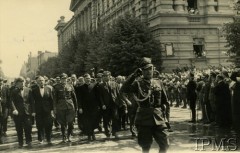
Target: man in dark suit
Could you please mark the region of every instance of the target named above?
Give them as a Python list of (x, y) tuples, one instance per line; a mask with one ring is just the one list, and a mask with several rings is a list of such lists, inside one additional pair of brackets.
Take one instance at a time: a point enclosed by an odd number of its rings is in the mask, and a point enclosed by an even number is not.
[(4, 83), (5, 79), (4, 81), (0, 76), (0, 107), (1, 105), (0, 112), (0, 143), (4, 143), (2, 141), (2, 136), (6, 136), (7, 126), (8, 113), (10, 105), (9, 98), (10, 98), (9, 95), (9, 87), (6, 85)]
[(40, 143), (43, 143), (44, 137), (46, 134), (46, 139), (48, 144), (51, 144), (51, 137), (53, 122), (52, 118), (53, 116), (53, 99), (51, 87), (45, 86), (45, 79), (41, 76), (39, 76), (37, 80), (38, 87), (34, 88), (32, 91), (32, 96), (34, 100), (34, 113), (36, 120), (36, 125), (38, 132), (38, 139)]
[(31, 147), (32, 137), (31, 132), (32, 134), (32, 119), (33, 105), (32, 92), (30, 88), (28, 87), (24, 87), (24, 79), (20, 77), (15, 79), (15, 88), (12, 90), (11, 95), (11, 104), (13, 112), (13, 117), (15, 124), (18, 138), (19, 146), (21, 149), (23, 146), (23, 131), (24, 131), (26, 139), (26, 145), (27, 143), (28, 147)]
[[(159, 152), (167, 152), (169, 144), (168, 143), (168, 134), (167, 136), (168, 131), (166, 123), (166, 118), (168, 111), (165, 106), (169, 106), (168, 100), (167, 98), (166, 91), (160, 79), (153, 79), (153, 66), (151, 63), (151, 59), (144, 57), (141, 62), (138, 69), (132, 74), (128, 78), (121, 88), (121, 92), (126, 93), (132, 93), (134, 99), (138, 104), (135, 120), (135, 124), (137, 128), (137, 132), (138, 142), (142, 149), (142, 153), (148, 153), (150, 149), (154, 137), (159, 147)], [(137, 78), (142, 75), (142, 78)]]
[(85, 84), (81, 86), (77, 87), (76, 91), (78, 104), (79, 108), (78, 109), (82, 112), (79, 112), (79, 118), (82, 125), (82, 132), (88, 136), (88, 141), (93, 141), (97, 138), (95, 138), (94, 130), (99, 122), (98, 120), (99, 112), (98, 114), (99, 108), (99, 106), (97, 102), (96, 96), (94, 90), (94, 84), (91, 83), (91, 78), (89, 74), (85, 74), (84, 76)]
[(187, 99), (189, 102), (190, 110), (191, 108), (192, 117), (191, 121), (188, 121), (194, 123), (196, 122), (196, 105), (197, 95), (196, 91), (197, 85), (196, 81), (194, 81), (194, 74), (191, 72), (189, 75), (189, 81), (187, 85)]
[(102, 108), (103, 118), (103, 123), (105, 131), (105, 135), (107, 136), (107, 139), (109, 139), (111, 134), (110, 132), (111, 120), (112, 122), (112, 135), (116, 137), (114, 138), (118, 138), (117, 132), (119, 131), (119, 125), (118, 118), (119, 120), (118, 111), (118, 107), (117, 100), (116, 100), (119, 93), (119, 87), (117, 83), (113, 81), (110, 81), (111, 73), (108, 71), (104, 71), (103, 74), (103, 82), (99, 87), (99, 92), (100, 100)]

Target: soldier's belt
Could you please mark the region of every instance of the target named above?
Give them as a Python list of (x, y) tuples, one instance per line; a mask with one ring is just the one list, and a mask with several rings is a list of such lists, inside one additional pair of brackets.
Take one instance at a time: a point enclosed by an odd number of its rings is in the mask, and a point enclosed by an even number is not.
[(59, 99), (59, 101), (64, 100), (71, 100), (73, 98), (66, 98), (62, 99)]

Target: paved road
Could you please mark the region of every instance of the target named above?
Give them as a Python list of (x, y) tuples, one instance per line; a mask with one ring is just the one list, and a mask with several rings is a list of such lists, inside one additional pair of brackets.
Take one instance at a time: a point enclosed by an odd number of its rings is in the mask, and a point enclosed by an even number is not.
[[(53, 130), (53, 146), (48, 146), (45, 144), (39, 144), (37, 140), (37, 135), (35, 125), (33, 131), (33, 147), (29, 149), (25, 147), (22, 149), (18, 149), (17, 137), (15, 131), (14, 124), (11, 119), (9, 122), (8, 136), (4, 138), (5, 143), (0, 146), (0, 152), (54, 152), (52, 153), (65, 152), (98, 153), (130, 153), (141, 152), (141, 150), (137, 143), (136, 138), (132, 138), (129, 130), (119, 132), (120, 136), (120, 140), (116, 140), (112, 139), (108, 141), (105, 141), (105, 137), (103, 133), (97, 133), (96, 135), (97, 141), (92, 142), (88, 143), (86, 140), (86, 137), (81, 136), (80, 138), (78, 135), (79, 132), (76, 125), (74, 130), (75, 136), (72, 137), (72, 142), (63, 144), (61, 142), (61, 138), (60, 131)], [(170, 145), (169, 152), (195, 152), (196, 149), (199, 150), (204, 149), (204, 152), (208, 152), (212, 151), (214, 142), (216, 142), (216, 144), (220, 144), (221, 140), (226, 140), (225, 148), (219, 148), (225, 150), (227, 146), (231, 146), (227, 149), (235, 149), (234, 146), (234, 141), (230, 141), (233, 145), (229, 144), (227, 140), (239, 137), (233, 130), (229, 129), (221, 129), (216, 126), (209, 124), (205, 125), (201, 123), (193, 124), (187, 122), (190, 117), (190, 110), (188, 109), (177, 108), (171, 107), (171, 124), (174, 131), (169, 134)], [(151, 153), (158, 153), (158, 148), (155, 142), (154, 142), (151, 149)], [(206, 144), (210, 145), (203, 148), (201, 148), (201, 143), (203, 137)], [(198, 148), (196, 148), (196, 141), (200, 142), (199, 143)], [(199, 111), (198, 116), (201, 115)], [(214, 149), (217, 150), (216, 146)], [(239, 150), (235, 152), (239, 152)]]

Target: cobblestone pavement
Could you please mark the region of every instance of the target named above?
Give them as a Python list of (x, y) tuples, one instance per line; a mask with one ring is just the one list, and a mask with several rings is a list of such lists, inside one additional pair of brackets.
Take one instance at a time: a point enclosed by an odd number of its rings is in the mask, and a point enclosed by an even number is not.
[[(37, 135), (35, 125), (33, 131), (33, 145), (31, 149), (24, 147), (22, 149), (18, 149), (18, 146), (16, 132), (12, 121), (10, 118), (9, 123), (9, 127), (7, 132), (7, 136), (3, 138), (5, 143), (0, 145), (0, 152), (54, 152), (52, 153), (65, 152), (98, 153), (134, 153), (141, 152), (141, 150), (137, 143), (136, 138), (132, 138), (129, 130), (119, 132), (120, 138), (119, 140), (112, 139), (107, 141), (105, 139), (105, 134), (96, 132), (96, 137), (97, 141), (92, 142), (88, 143), (86, 140), (86, 137), (78, 136), (79, 131), (76, 124), (74, 131), (75, 134), (72, 138), (72, 143), (61, 143), (61, 138), (60, 131), (53, 130), (53, 146), (47, 146), (47, 144), (40, 144), (37, 140)], [(190, 116), (190, 110), (188, 109), (177, 108), (171, 107), (171, 124), (174, 132), (169, 133), (170, 147), (168, 152), (198, 152), (203, 149), (206, 150), (203, 152), (217, 152), (211, 150), (216, 150), (235, 149), (233, 143), (231, 147), (232, 142), (228, 142), (229, 139), (234, 139), (239, 137), (233, 130), (229, 129), (221, 129), (216, 126), (209, 124), (195, 123), (197, 124), (188, 123)], [(151, 149), (150, 153), (158, 153), (158, 145), (154, 142)], [(221, 140), (226, 140), (225, 144), (225, 148), (220, 145), (220, 149), (213, 145), (213, 143), (220, 144)], [(205, 144), (209, 144), (209, 146), (205, 146), (202, 149), (201, 142), (204, 137)], [(196, 141), (198, 141), (200, 145), (196, 146)], [(234, 152), (239, 152), (240, 150), (238, 149)], [(200, 110), (198, 113), (200, 119)], [(230, 146), (228, 149), (226, 147)]]

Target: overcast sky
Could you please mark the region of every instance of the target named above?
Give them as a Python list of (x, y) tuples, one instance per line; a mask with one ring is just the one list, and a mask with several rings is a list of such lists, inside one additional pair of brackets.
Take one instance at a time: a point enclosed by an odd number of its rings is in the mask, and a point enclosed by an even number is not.
[(69, 8), (71, 0), (0, 0), (0, 58), (2, 62), (1, 66), (3, 71), (6, 76), (15, 77), (19, 76), (19, 72), (25, 60), (26, 62), (28, 55), (31, 51), (33, 55), (37, 55), (37, 51), (43, 51), (47, 50), (53, 52), (57, 52), (57, 31), (53, 30), (55, 26), (62, 15), (65, 16), (65, 21), (68, 21), (73, 16), (73, 12), (70, 11)]

